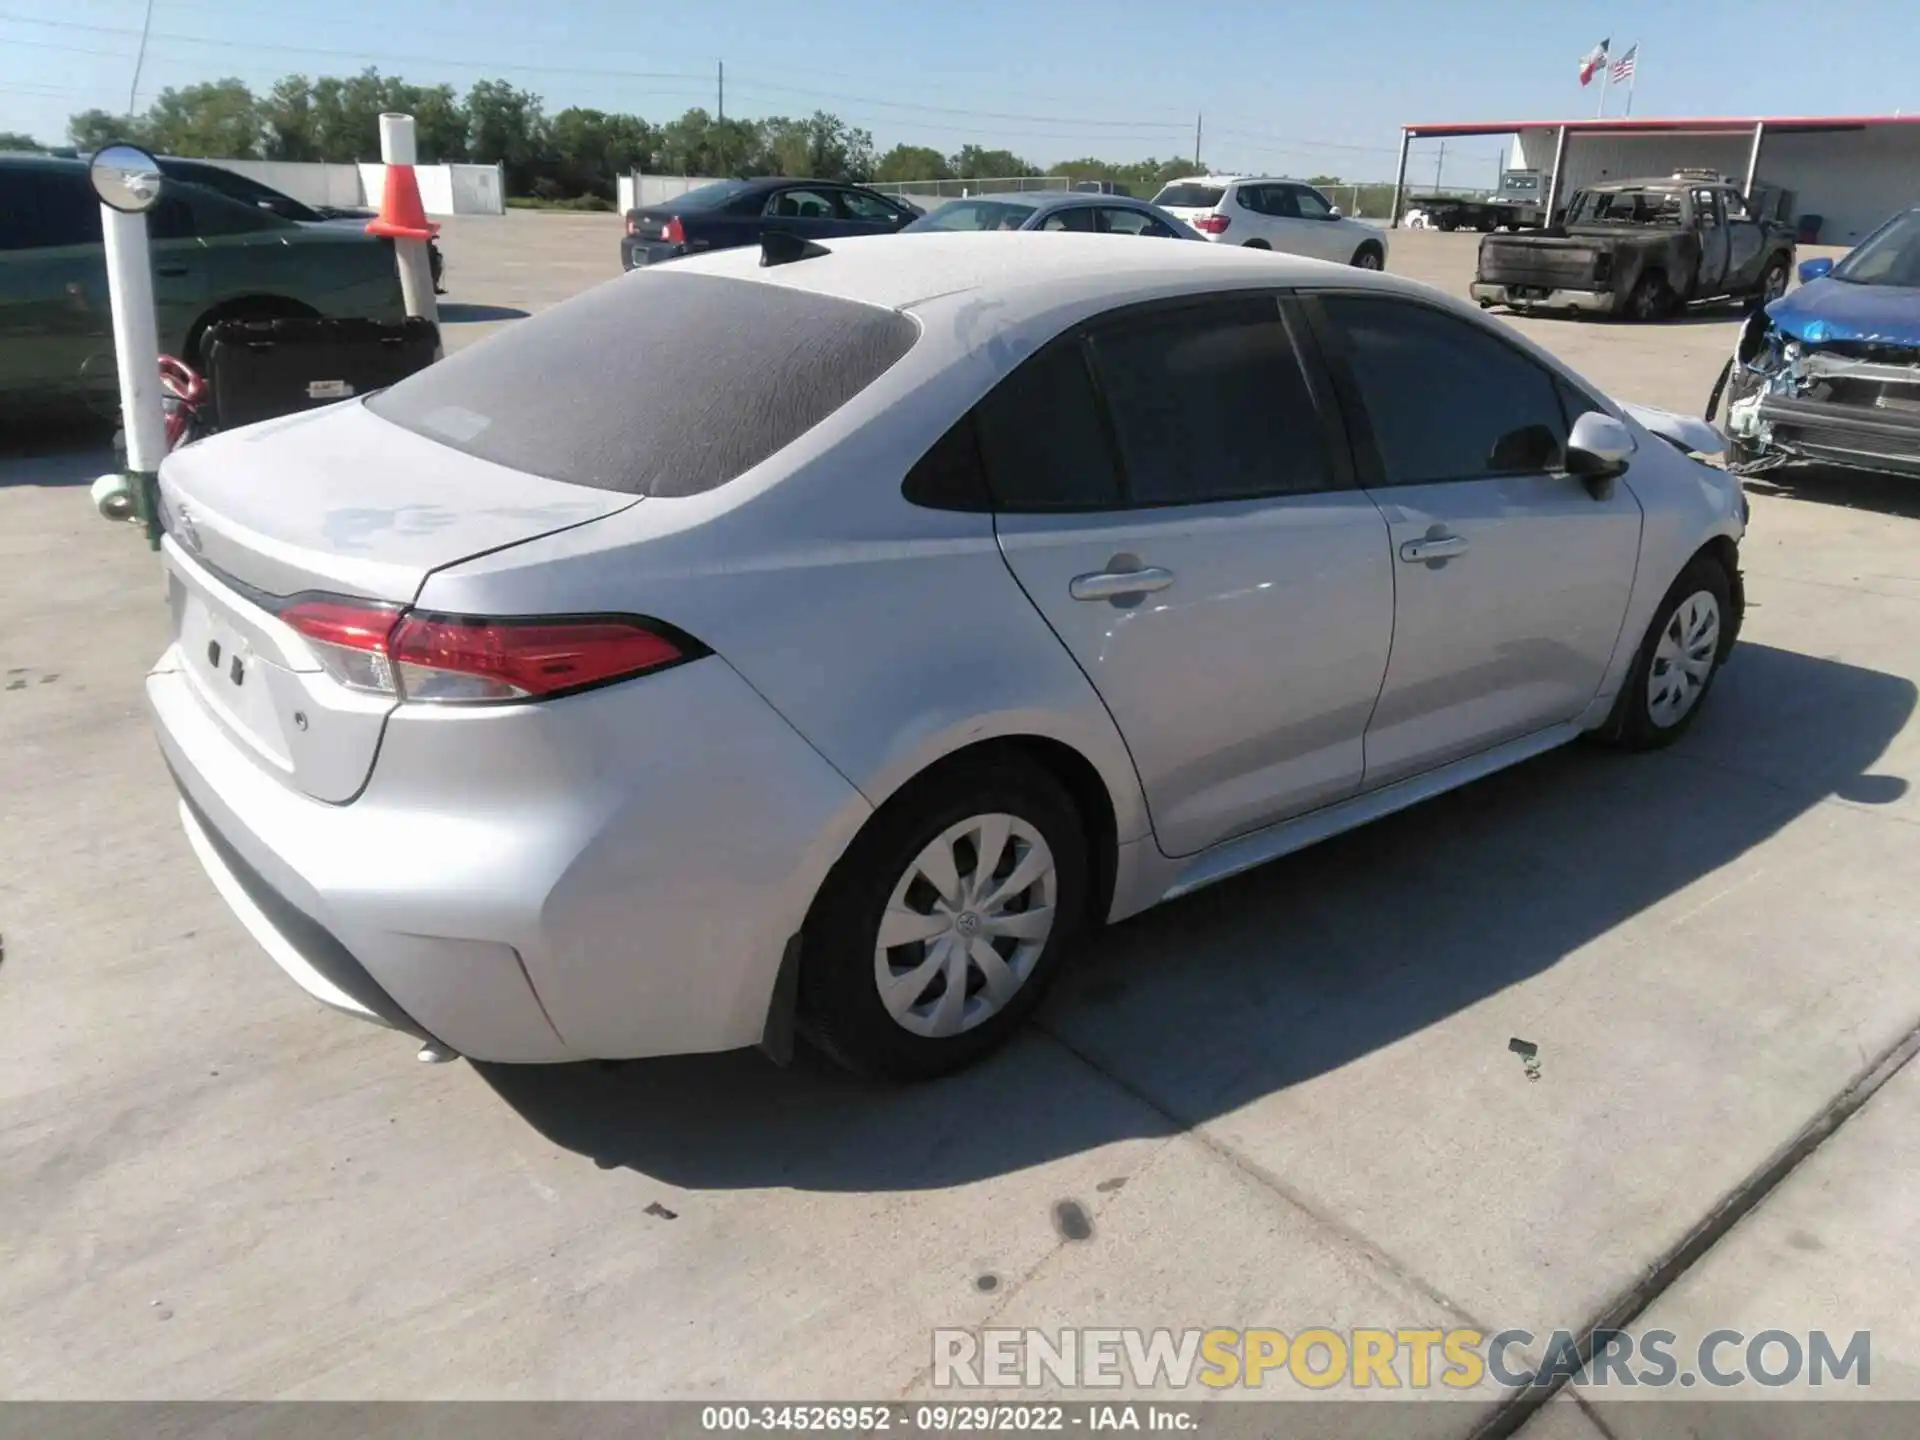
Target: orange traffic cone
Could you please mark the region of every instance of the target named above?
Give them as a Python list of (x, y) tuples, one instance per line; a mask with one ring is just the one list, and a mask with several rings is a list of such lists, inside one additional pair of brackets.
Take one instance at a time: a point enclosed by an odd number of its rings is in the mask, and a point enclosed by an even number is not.
[(383, 196), (379, 215), (366, 224), (366, 233), (397, 240), (405, 239), (426, 241), (437, 235), (439, 226), (427, 220), (413, 165), (387, 164), (384, 168)]

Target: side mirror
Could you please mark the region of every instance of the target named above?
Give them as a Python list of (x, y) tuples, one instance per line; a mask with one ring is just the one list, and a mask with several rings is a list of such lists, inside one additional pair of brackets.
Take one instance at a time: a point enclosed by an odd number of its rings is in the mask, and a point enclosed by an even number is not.
[(1831, 257), (1817, 257), (1802, 262), (1798, 268), (1798, 278), (1803, 284), (1812, 282), (1829, 274), (1835, 266)]
[(1611, 482), (1628, 469), (1636, 447), (1632, 434), (1623, 423), (1613, 417), (1596, 411), (1583, 414), (1575, 422), (1566, 447), (1566, 470), (1582, 480), (1596, 499), (1604, 499), (1611, 492)]
[(1336, 220), (1342, 218), (1342, 212), (1339, 207), (1334, 206), (1329, 207), (1328, 218)]

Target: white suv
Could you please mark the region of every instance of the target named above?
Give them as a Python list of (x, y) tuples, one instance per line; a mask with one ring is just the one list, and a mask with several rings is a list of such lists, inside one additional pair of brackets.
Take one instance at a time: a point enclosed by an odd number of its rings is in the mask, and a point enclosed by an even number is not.
[(1152, 201), (1216, 242), (1285, 252), (1373, 270), (1384, 269), (1387, 250), (1385, 234), (1376, 227), (1343, 216), (1324, 194), (1300, 181), (1269, 178), (1209, 175), (1178, 179), (1165, 186)]

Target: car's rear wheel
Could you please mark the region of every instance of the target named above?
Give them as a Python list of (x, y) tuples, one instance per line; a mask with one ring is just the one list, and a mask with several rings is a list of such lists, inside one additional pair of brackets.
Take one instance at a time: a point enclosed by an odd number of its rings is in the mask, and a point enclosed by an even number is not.
[(1271, 246), (1263, 239), (1256, 238), (1246, 241), (1243, 248), (1247, 248), (1259, 250), (1270, 250)]
[(1016, 756), (964, 761), (933, 772), (896, 795), (873, 817), (822, 887), (802, 939), (800, 1027), (824, 1052), (855, 1071), (897, 1079), (926, 1079), (971, 1064), (1008, 1039), (1037, 1005), (1079, 927), (1087, 897), (1088, 854), (1080, 817), (1067, 791), (1044, 769)]
[(1351, 261), (1352, 267), (1372, 271), (1378, 271), (1384, 269), (1384, 254), (1377, 244), (1369, 242), (1359, 247)]
[(1730, 578), (1720, 561), (1705, 553), (1692, 560), (1665, 595), (1642, 642), (1602, 737), (1631, 750), (1651, 750), (1673, 743), (1693, 724), (1722, 662), (1733, 622)]
[(1639, 278), (1628, 297), (1625, 309), (1627, 318), (1637, 321), (1649, 321), (1663, 317), (1671, 307), (1671, 294), (1664, 277), (1656, 273), (1648, 273)]

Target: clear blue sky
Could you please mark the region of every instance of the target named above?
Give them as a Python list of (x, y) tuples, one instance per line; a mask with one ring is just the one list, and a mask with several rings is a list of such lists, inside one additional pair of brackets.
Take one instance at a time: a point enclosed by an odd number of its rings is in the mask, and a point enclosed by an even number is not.
[[(1091, 153), (1114, 160), (1193, 153), (1195, 112), (1205, 113), (1205, 158), (1219, 168), (1390, 179), (1401, 121), (1591, 116), (1598, 93), (1577, 85), (1577, 60), (1607, 36), (1617, 54), (1642, 41), (1635, 114), (1870, 113), (1920, 109), (1920, 31), (1912, 0), (1858, 0), (1841, 10), (1814, 0), (1578, 5), (1515, 0), (1363, 0), (1295, 6), (1260, 0), (967, 0), (951, 5), (919, 0), (699, 0), (695, 4), (605, 0), (469, 0), (465, 19), (411, 0), (157, 0), (136, 104), (142, 109), (162, 87), (233, 75), (261, 89), (283, 73), (350, 73), (370, 63), (412, 81), (456, 85), (495, 75), (542, 94), (550, 112), (572, 105), (627, 110), (655, 121), (714, 100), (714, 63), (725, 61), (728, 114), (833, 112), (870, 130), (882, 150), (902, 141), (951, 152), (966, 142), (1012, 149), (1039, 163)], [(145, 0), (0, 0), (0, 128), (64, 142), (66, 116), (83, 108), (125, 109)], [(1445, 175), (1450, 184), (1491, 184), (1502, 140), (1450, 141)], [(1416, 146), (1416, 174), (1430, 179), (1434, 147)]]

